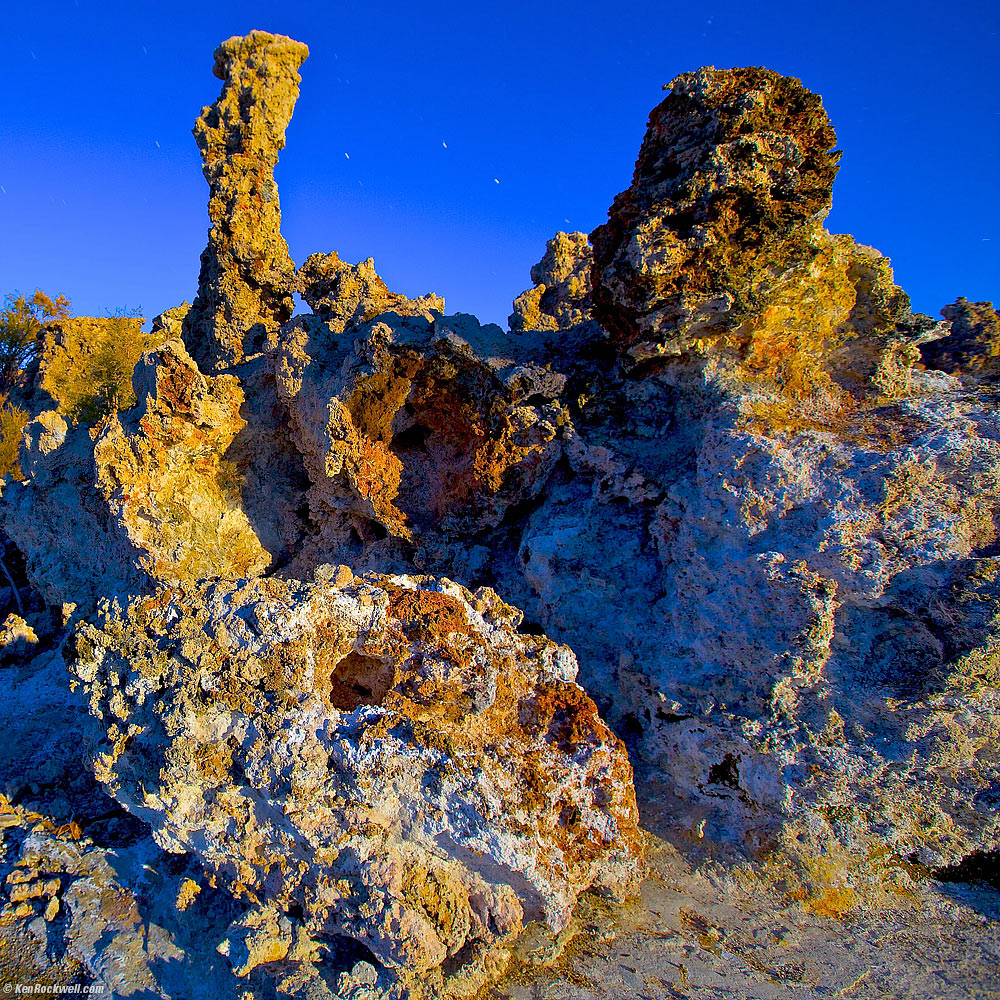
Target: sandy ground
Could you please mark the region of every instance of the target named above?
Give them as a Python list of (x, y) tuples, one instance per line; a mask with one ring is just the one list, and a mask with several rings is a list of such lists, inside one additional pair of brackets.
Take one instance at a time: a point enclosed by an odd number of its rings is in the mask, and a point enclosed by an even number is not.
[(710, 864), (696, 872), (673, 846), (650, 835), (650, 870), (638, 898), (618, 908), (587, 897), (582, 901), (567, 941), (556, 941), (536, 931), (525, 936), (517, 950), (518, 962), (508, 977), (483, 995), (514, 1000), (591, 1000), (598, 997), (643, 1000), (680, 997), (777, 999), (782, 998), (1000, 998), (1000, 891), (988, 885), (930, 882), (914, 885), (912, 897), (882, 912), (853, 911), (838, 919), (816, 914), (797, 901), (788, 901), (750, 875), (736, 877)]

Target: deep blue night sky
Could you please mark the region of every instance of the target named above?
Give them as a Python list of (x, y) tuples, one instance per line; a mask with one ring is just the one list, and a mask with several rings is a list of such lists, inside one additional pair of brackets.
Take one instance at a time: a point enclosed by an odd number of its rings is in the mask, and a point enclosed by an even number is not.
[(556, 229), (590, 230), (603, 221), (613, 196), (628, 185), (649, 110), (664, 97), (660, 87), (678, 73), (702, 66), (762, 65), (796, 77), (823, 96), (844, 153), (829, 226), (889, 255), (916, 308), (933, 314), (960, 294), (972, 299), (998, 298), (1000, 111), (998, 5), (984, 2), (784, 4), (632, 2), (466, 3), (107, 3), (65, 1), (2, 5), (5, 61), (0, 66), (0, 290), (66, 292), (78, 314), (141, 307), (147, 317), (193, 296), (207, 229), (207, 189), (190, 129), (202, 106), (215, 100), (221, 84), (211, 74), (213, 48), (228, 36), (259, 28), (290, 35), (310, 45), (300, 97), (278, 173), (285, 235), (296, 263), (317, 250), (335, 250), (351, 262), (371, 255), (390, 288), (407, 293), (440, 292), (451, 311), (470, 311), (504, 325), (513, 296), (530, 284), (528, 271)]

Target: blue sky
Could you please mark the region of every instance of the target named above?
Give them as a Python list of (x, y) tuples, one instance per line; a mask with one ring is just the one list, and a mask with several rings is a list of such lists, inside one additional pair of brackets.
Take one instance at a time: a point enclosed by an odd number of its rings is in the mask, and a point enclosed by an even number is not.
[(0, 289), (68, 294), (78, 314), (141, 307), (147, 317), (193, 296), (207, 229), (207, 189), (190, 129), (201, 108), (219, 95), (211, 54), (221, 39), (256, 28), (288, 34), (310, 45), (300, 98), (277, 173), (286, 237), (298, 264), (311, 252), (335, 250), (352, 262), (370, 255), (393, 291), (444, 294), (448, 308), (505, 324), (512, 298), (531, 283), (527, 273), (556, 229), (590, 230), (603, 221), (614, 194), (628, 186), (648, 113), (662, 98), (661, 86), (678, 73), (702, 66), (762, 65), (796, 77), (822, 95), (844, 151), (829, 226), (887, 253), (916, 308), (933, 314), (959, 294), (976, 300), (1000, 298), (1000, 113), (998, 5), (983, 2), (826, 4), (515, 2), (493, 5), (470, 3), (102, 3), (86, 0), (16, 4), (3, 0), (4, 60), (0, 69)]

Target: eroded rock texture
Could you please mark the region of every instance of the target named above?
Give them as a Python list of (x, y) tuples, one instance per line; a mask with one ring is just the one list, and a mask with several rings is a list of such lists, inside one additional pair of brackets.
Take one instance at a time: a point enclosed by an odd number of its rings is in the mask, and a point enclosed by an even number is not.
[(557, 400), (566, 378), (542, 365), (518, 362), (515, 345), (497, 326), (482, 326), (472, 317), (412, 309), (408, 316), (392, 310), (344, 331), (321, 317), (302, 317), (285, 326), (272, 340), (271, 354), (279, 393), (287, 408), (292, 437), (303, 458), (311, 483), (307, 496), (313, 531), (286, 572), (301, 575), (322, 562), (347, 562), (358, 568), (402, 569), (415, 566), (441, 572), (458, 567), (464, 580), (476, 578), (470, 562), (487, 557), (485, 548), (477, 552), (477, 538), (497, 528), (511, 507), (537, 496), (560, 456), (565, 409)]
[[(294, 908), (312, 935), (347, 935), (364, 943), (382, 963), (435, 981), (430, 971), (452, 958), (452, 966), (478, 966), (496, 961), (496, 950), (530, 918), (560, 930), (568, 921), (577, 894), (591, 886), (619, 899), (631, 886), (642, 853), (630, 768), (623, 746), (601, 722), (592, 701), (574, 683), (576, 660), (567, 648), (516, 632), (521, 614), (484, 588), (475, 594), (450, 583), (399, 577), (360, 581), (343, 567), (334, 584), (272, 580), (166, 589), (124, 608), (112, 605), (95, 625), (81, 625), (75, 637), (74, 671), (90, 692), (92, 712), (105, 723), (108, 740), (95, 759), (98, 777), (132, 811), (150, 824), (159, 843), (171, 850), (194, 851), (240, 897), (258, 907), (285, 914)], [(270, 944), (254, 960), (250, 924), (226, 948), (242, 973), (251, 965), (283, 957), (282, 947)], [(273, 921), (272, 932), (255, 938), (280, 943), (280, 916), (254, 918), (253, 927)]]
[(949, 335), (925, 345), (921, 350), (921, 359), (927, 367), (955, 374), (971, 374), (995, 378), (1000, 372), (1000, 317), (991, 302), (970, 302), (960, 297), (957, 301), (944, 307), (942, 314), (950, 325)]
[(531, 277), (534, 287), (515, 298), (509, 322), (511, 332), (566, 330), (592, 319), (591, 276), (593, 264), (592, 251), (586, 234), (558, 232), (548, 243), (543, 258), (531, 268)]
[(178, 339), (144, 355), (132, 380), (139, 404), (129, 412), (107, 418), (97, 429), (81, 425), (72, 430), (55, 410), (43, 413), (26, 428), (22, 461), (29, 472), (24, 482), (11, 485), (4, 494), (7, 531), (26, 557), (32, 582), (52, 604), (73, 603), (92, 608), (102, 595), (140, 591), (162, 582), (177, 582), (210, 576), (241, 577), (261, 573), (271, 562), (243, 510), (234, 464), (223, 457), (244, 424), (239, 412), (245, 397), (235, 376), (203, 376)]
[(298, 70), (309, 53), (306, 46), (287, 37), (255, 31), (246, 36), (230, 38), (215, 51), (214, 74), (225, 83), (214, 105), (204, 108), (193, 131), (204, 161), (203, 171), (210, 187), (209, 215), (212, 223), (208, 245), (202, 255), (198, 294), (184, 321), (184, 343), (202, 368), (227, 367), (258, 351), (264, 335), (292, 316), (295, 285), (294, 266), (280, 230), (280, 209), (273, 171), (282, 148), (301, 80)]
[(812, 241), (831, 204), (831, 190), (839, 156), (834, 150), (835, 136), (820, 100), (794, 80), (764, 69), (717, 70), (709, 67), (679, 76), (666, 87), (671, 94), (652, 112), (630, 189), (617, 196), (607, 224), (593, 232), (596, 316), (627, 349), (658, 349), (681, 354), (695, 341), (730, 330), (765, 306), (775, 285), (788, 270), (808, 264), (816, 254)]
[(778, 840), (828, 851), (835, 843), (862, 867), (880, 842), (936, 865), (997, 846), (996, 767), (980, 757), (999, 725), (995, 658), (997, 598), (992, 552), (1000, 503), (996, 418), (988, 394), (914, 368), (922, 345), (947, 329), (913, 313), (884, 256), (821, 229), (834, 171), (833, 134), (816, 96), (766, 70), (706, 71), (681, 76), (651, 119), (631, 188), (614, 200), (608, 224), (594, 232), (594, 315), (607, 326), (620, 357), (575, 382), (568, 475), (553, 478), (520, 533), (517, 551), (524, 586), (508, 571), (502, 587), (550, 634), (570, 644), (580, 656), (582, 681), (630, 744), (649, 800), (668, 830), (737, 841), (752, 852)]
[[(765, 69), (682, 74), (651, 117), (632, 181), (593, 236), (557, 233), (514, 305), (510, 334), (463, 314), (445, 316), (441, 297), (392, 294), (368, 261), (316, 253), (294, 274), (280, 235), (272, 171), (294, 100), (304, 46), (257, 32), (219, 48), (223, 95), (199, 122), (214, 219), (197, 304), (161, 315), (155, 336), (185, 335), (145, 353), (133, 376), (137, 407), (88, 425), (36, 407), (20, 453), (25, 482), (3, 485), (3, 526), (25, 563), (5, 610), (3, 673), (51, 669), (57, 640), (82, 617), (69, 658), (99, 726), (98, 778), (170, 850), (197, 854), (215, 887), (239, 897), (210, 942), (260, 994), (326, 996), (321, 957), (351, 939), (340, 994), (357, 998), (472, 992), (493, 974), (509, 939), (532, 917), (559, 929), (585, 887), (625, 891), (639, 852), (630, 764), (597, 712), (623, 737), (636, 769), (643, 820), (682, 848), (724, 845), (772, 870), (787, 862), (834, 892), (839, 915), (855, 887), (911, 865), (946, 866), (999, 849), (1000, 431), (995, 404), (996, 313), (988, 303), (953, 303), (941, 324), (912, 312), (885, 256), (823, 228), (837, 162), (833, 131), (816, 94)], [(290, 319), (292, 289), (301, 291), (313, 313)], [(25, 921), (53, 896), (23, 898)], [(43, 740), (21, 770), (42, 770)]]

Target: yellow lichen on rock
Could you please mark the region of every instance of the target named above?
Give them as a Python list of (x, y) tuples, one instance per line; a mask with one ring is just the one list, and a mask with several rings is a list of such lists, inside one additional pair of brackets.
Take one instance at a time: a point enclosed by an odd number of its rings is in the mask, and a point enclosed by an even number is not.
[(257, 575), (271, 562), (232, 492), (232, 470), (223, 464), (223, 455), (245, 423), (239, 413), (244, 394), (233, 376), (203, 377), (180, 343), (175, 339), (145, 357), (135, 382), (144, 395), (139, 409), (122, 422), (116, 415), (106, 424), (93, 444), (98, 488), (132, 544), (141, 553), (140, 562), (152, 579), (169, 583), (212, 577), (241, 577)]

